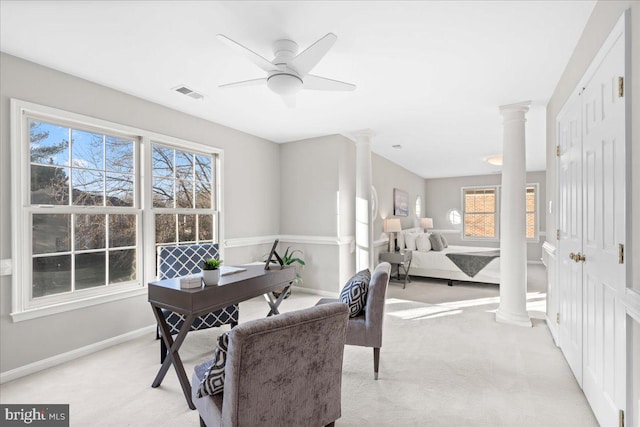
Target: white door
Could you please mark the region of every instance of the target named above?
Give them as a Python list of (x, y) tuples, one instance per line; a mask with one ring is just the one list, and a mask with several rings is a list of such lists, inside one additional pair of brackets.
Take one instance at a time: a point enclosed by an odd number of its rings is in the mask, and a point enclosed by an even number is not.
[(582, 157), (583, 181), (583, 243), (582, 247), (583, 285), (583, 389), (600, 424), (604, 426), (612, 426), (618, 424), (618, 411), (625, 407), (624, 391), (626, 386), (625, 369), (625, 342), (619, 335), (625, 331), (625, 315), (623, 303), (625, 288), (625, 265), (619, 263), (618, 246), (625, 243), (625, 101), (618, 88), (619, 79), (625, 75), (625, 53), (624, 32), (608, 49), (582, 93), (583, 152)]
[(558, 225), (559, 235), (557, 260), (559, 303), (559, 344), (579, 384), (582, 385), (582, 264), (574, 261), (574, 255), (582, 251), (582, 137), (581, 114), (581, 98), (576, 96), (569, 101), (558, 120), (558, 138), (559, 154), (558, 181), (559, 185), (558, 202)]

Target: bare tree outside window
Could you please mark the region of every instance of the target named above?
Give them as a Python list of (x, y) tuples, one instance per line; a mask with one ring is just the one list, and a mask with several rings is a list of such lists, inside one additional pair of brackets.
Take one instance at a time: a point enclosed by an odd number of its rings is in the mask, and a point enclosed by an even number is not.
[(135, 191), (135, 158), (134, 140), (66, 126), (35, 119), (29, 119), (29, 134), (31, 173), (31, 204), (37, 206), (74, 206), (85, 207), (95, 210), (60, 214), (36, 212), (32, 214), (32, 251), (33, 255), (32, 294), (34, 298), (136, 280), (137, 214), (117, 214), (101, 208), (110, 207), (133, 207)]

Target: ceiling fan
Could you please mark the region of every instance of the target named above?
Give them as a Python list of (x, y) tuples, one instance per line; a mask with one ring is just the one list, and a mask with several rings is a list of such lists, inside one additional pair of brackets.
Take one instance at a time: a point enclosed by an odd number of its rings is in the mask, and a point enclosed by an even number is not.
[(268, 88), (277, 94), (282, 96), (285, 103), (291, 107), (295, 107), (295, 96), (301, 89), (332, 91), (352, 91), (357, 87), (352, 84), (310, 74), (308, 73), (315, 67), (337, 40), (337, 35), (329, 33), (298, 54), (298, 44), (288, 39), (277, 40), (273, 44), (274, 59), (270, 61), (239, 43), (221, 34), (217, 35), (218, 39), (239, 52), (268, 74), (266, 77), (225, 84), (218, 86), (224, 88), (239, 87), (266, 84)]

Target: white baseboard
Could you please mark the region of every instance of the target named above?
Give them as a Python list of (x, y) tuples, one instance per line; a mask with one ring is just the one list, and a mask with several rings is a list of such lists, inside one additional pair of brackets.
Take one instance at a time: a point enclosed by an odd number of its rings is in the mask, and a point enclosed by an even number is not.
[(0, 373), (0, 384), (14, 380), (58, 365), (98, 351), (147, 335), (151, 338), (157, 329), (155, 324), (136, 330), (76, 349), (26, 365), (4, 372)]
[(297, 292), (299, 291), (300, 292), (309, 294), (318, 295), (324, 297), (337, 298), (338, 296), (338, 292), (333, 292), (309, 288), (298, 286), (292, 286), (292, 289)]
[(558, 330), (557, 323), (546, 315), (545, 317), (546, 321), (546, 323), (549, 329), (555, 344), (555, 345), (559, 347), (558, 332)]

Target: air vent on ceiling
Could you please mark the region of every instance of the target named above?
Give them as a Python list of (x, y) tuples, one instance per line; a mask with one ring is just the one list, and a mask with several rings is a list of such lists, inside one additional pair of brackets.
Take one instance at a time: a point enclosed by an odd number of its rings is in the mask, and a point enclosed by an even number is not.
[(172, 89), (178, 92), (194, 99), (203, 99), (204, 97), (205, 96), (183, 85), (182, 85)]

